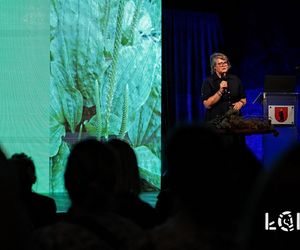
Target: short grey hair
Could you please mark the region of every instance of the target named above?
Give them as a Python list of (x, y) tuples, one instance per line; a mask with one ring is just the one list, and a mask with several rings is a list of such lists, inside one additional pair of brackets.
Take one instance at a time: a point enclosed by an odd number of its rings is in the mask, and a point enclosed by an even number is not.
[(228, 69), (232, 68), (231, 67), (231, 66), (230, 62), (228, 58), (225, 54), (216, 52), (217, 53), (213, 53), (210, 57), (210, 63), (211, 73), (212, 75), (215, 71), (214, 69), (216, 65), (216, 59), (221, 59), (227, 61), (228, 65)]

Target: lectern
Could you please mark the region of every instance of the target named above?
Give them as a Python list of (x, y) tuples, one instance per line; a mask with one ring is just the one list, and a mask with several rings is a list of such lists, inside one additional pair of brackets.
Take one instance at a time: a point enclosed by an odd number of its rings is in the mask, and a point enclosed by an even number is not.
[[(275, 137), (270, 134), (263, 134), (263, 163), (266, 168), (270, 168), (279, 158), (285, 152), (297, 141), (298, 137), (297, 125), (298, 111), (298, 105), (299, 93), (290, 91), (295, 89), (291, 86), (296, 86), (296, 79), (290, 76), (285, 77), (281, 76), (277, 78), (274, 76), (270, 77), (266, 75), (264, 92), (260, 93), (255, 102), (260, 102), (263, 106), (263, 114), (265, 118), (268, 118), (279, 133), (279, 135)], [(270, 79), (276, 80), (276, 84), (274, 89), (272, 89), (272, 83)], [(287, 91), (283, 90), (287, 89)]]

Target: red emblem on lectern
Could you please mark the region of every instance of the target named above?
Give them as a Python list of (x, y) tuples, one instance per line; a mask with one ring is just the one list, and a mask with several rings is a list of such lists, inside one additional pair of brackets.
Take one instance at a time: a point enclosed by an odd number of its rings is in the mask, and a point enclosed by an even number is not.
[(269, 105), (268, 108), (268, 117), (271, 121), (271, 124), (278, 125), (294, 125), (295, 123), (295, 109), (294, 105)]
[(285, 122), (288, 118), (288, 107), (275, 107), (275, 119), (279, 122)]

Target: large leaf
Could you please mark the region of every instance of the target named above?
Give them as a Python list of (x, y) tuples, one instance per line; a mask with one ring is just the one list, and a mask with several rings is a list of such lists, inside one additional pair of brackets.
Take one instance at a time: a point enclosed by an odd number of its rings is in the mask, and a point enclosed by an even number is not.
[(153, 154), (151, 150), (148, 147), (144, 146), (140, 146), (135, 148), (135, 152), (137, 156), (138, 162), (138, 164), (141, 169), (140, 174), (141, 172), (141, 177), (147, 180), (151, 183), (152, 183), (158, 187), (160, 187), (160, 175), (161, 177), (160, 169), (161, 163), (160, 158)]
[[(120, 119), (122, 119), (124, 100), (126, 85), (128, 85), (128, 106), (127, 108), (129, 116), (128, 127), (130, 127), (134, 119), (137, 112), (146, 101), (150, 93), (156, 71), (155, 64), (158, 58), (157, 55), (157, 47), (152, 43), (142, 49), (142, 45), (136, 46), (132, 46), (122, 47), (119, 57), (119, 62), (117, 66), (116, 86), (113, 95), (113, 99), (111, 113)], [(107, 103), (105, 98), (102, 98), (101, 103), (103, 116), (105, 116), (107, 108)], [(108, 85), (104, 84), (101, 92), (105, 96), (109, 95)], [(113, 129), (119, 131), (121, 124), (117, 124), (119, 128)], [(114, 119), (112, 115), (111, 118)], [(109, 122), (112, 123), (112, 120)]]
[(75, 132), (75, 129), (81, 120), (82, 116), (83, 104), (83, 99), (81, 93), (73, 86), (72, 82), (68, 76), (67, 72), (65, 71), (64, 67), (55, 61), (51, 62), (51, 72), (52, 76), (53, 84), (57, 86), (57, 92), (59, 96), (60, 101), (61, 101), (65, 119), (66, 119), (69, 125), (72, 132)]
[(70, 152), (69, 148), (66, 142), (63, 141), (60, 147), (57, 155), (51, 158), (50, 157), (51, 177), (51, 191), (57, 193), (61, 193), (66, 192), (65, 188), (64, 187), (64, 174), (68, 156)]
[[(84, 124), (86, 131), (92, 136), (97, 136), (97, 127), (99, 126), (97, 123), (97, 118), (95, 114), (89, 121), (85, 121)], [(111, 126), (109, 128), (109, 135), (116, 135), (116, 137), (119, 133), (121, 124), (121, 118), (116, 116), (113, 113), (110, 122), (111, 122)]]
[[(67, 71), (75, 82), (76, 86), (80, 91), (83, 96), (85, 106), (90, 107), (95, 104), (94, 85), (95, 78), (100, 80), (104, 71), (110, 63), (104, 60), (104, 51), (103, 36), (101, 30), (101, 7), (102, 1), (89, 0), (85, 1), (75, 0), (63, 0), (57, 2), (56, 6), (60, 6), (56, 17), (59, 23), (56, 27), (56, 35), (54, 39), (51, 43), (51, 51), (54, 58), (59, 57), (63, 65), (68, 69)], [(55, 17), (53, 17), (53, 23), (55, 23)]]
[(161, 118), (161, 94), (159, 88), (153, 88), (152, 92), (147, 101), (142, 107), (140, 111), (137, 115), (133, 123), (128, 132), (129, 137), (134, 146), (147, 145), (157, 138), (160, 138)]
[(64, 114), (61, 101), (60, 101), (57, 87), (54, 83), (53, 77), (51, 75), (50, 86), (50, 157), (52, 157), (56, 155), (57, 154), (62, 141), (62, 137), (65, 136), (65, 123), (66, 121), (64, 117)]
[(65, 128), (63, 124), (57, 123), (57, 121), (50, 118), (50, 153), (49, 151), (50, 157), (51, 157), (55, 156), (58, 152), (60, 146), (62, 142), (62, 137), (65, 136)]
[(65, 117), (70, 127), (71, 132), (75, 133), (75, 129), (81, 120), (82, 116), (83, 105), (83, 101), (81, 93), (75, 88), (69, 88), (71, 87), (67, 88), (60, 88), (60, 95), (62, 99), (63, 108)]
[[(155, 177), (156, 175), (160, 176), (161, 168), (161, 163), (156, 161), (156, 159), (161, 159), (161, 93), (160, 88), (161, 87), (157, 86), (152, 89), (152, 91), (146, 103), (142, 107), (137, 115), (135, 120), (128, 132), (128, 136), (132, 145), (135, 149), (142, 148), (143, 150), (138, 150), (139, 158), (139, 166), (143, 169), (147, 170), (148, 173), (153, 173)], [(151, 168), (149, 162), (154, 163)], [(144, 150), (146, 146), (147, 150)]]

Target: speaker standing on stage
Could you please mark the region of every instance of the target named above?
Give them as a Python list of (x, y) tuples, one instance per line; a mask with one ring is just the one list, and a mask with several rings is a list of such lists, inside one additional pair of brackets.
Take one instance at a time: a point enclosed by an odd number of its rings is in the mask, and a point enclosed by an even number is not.
[(232, 107), (235, 110), (240, 110), (246, 103), (246, 96), (241, 81), (237, 76), (232, 74), (228, 74), (228, 71), (231, 67), (229, 60), (227, 56), (221, 53), (215, 53), (210, 56), (211, 75), (204, 80), (202, 86), (201, 93), (201, 97), (204, 105), (206, 109), (205, 121), (209, 121), (222, 116)]

